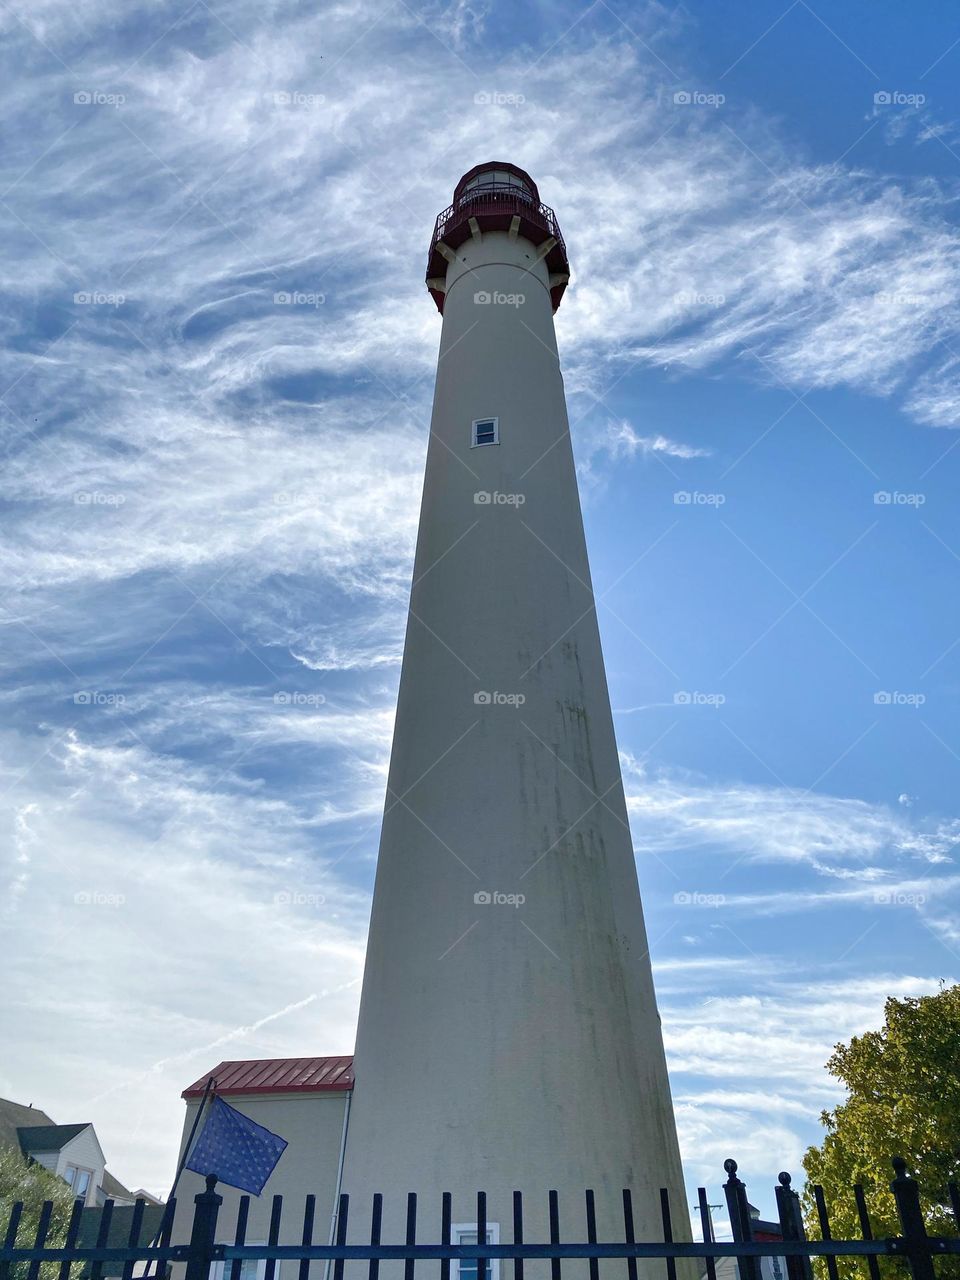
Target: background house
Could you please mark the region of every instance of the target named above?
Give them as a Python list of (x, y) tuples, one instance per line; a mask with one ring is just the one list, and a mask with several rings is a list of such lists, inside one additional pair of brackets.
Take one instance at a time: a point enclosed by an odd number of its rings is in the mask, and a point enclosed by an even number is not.
[[(187, 1104), (180, 1150), (181, 1159), (210, 1075), (216, 1080), (216, 1094), (246, 1116), (287, 1140), (289, 1144), (259, 1197), (251, 1197), (246, 1242), (266, 1242), (273, 1194), (285, 1197), (279, 1243), (300, 1243), (306, 1194), (316, 1195), (315, 1242), (328, 1240), (337, 1193), (353, 1083), (352, 1056), (221, 1062), (187, 1088), (182, 1095)], [(189, 1240), (195, 1195), (204, 1190), (204, 1178), (185, 1169), (177, 1186), (177, 1205), (173, 1237), (174, 1243)], [(217, 1240), (233, 1242), (241, 1191), (222, 1184), (216, 1190), (224, 1197), (218, 1221)], [(264, 1262), (245, 1268), (243, 1280), (263, 1280)], [(281, 1280), (281, 1269), (295, 1276), (299, 1263), (278, 1263), (276, 1277)], [(223, 1264), (215, 1264), (210, 1280), (222, 1280)]]
[(64, 1179), (73, 1190), (76, 1197), (82, 1200), (87, 1208), (96, 1205), (97, 1190), (102, 1184), (105, 1172), (105, 1157), (92, 1124), (88, 1122), (63, 1125), (52, 1124), (18, 1127), (17, 1133), (23, 1153)]
[[(132, 1193), (106, 1169), (106, 1159), (92, 1123), (88, 1122), (58, 1125), (39, 1108), (0, 1098), (0, 1145), (19, 1148), (23, 1155), (63, 1178), (88, 1209), (103, 1205), (106, 1198), (112, 1198), (120, 1205), (133, 1205), (137, 1193)], [(150, 1201), (158, 1203), (151, 1195)]]

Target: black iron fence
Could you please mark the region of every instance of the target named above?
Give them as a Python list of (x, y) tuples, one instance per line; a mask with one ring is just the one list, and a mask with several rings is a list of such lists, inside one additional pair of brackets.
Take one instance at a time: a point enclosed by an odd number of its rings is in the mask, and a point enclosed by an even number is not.
[[(787, 1173), (781, 1174), (776, 1193), (779, 1224), (763, 1223), (765, 1239), (757, 1239), (746, 1191), (733, 1160), (726, 1161), (724, 1190), (733, 1241), (715, 1240), (705, 1188), (698, 1191), (702, 1240), (692, 1242), (674, 1239), (674, 1211), (665, 1188), (660, 1193), (662, 1240), (638, 1241), (635, 1236), (633, 1199), (629, 1189), (622, 1192), (623, 1240), (598, 1240), (595, 1193), (584, 1192), (582, 1228), (563, 1238), (558, 1193), (549, 1193), (549, 1241), (529, 1242), (524, 1234), (524, 1204), (521, 1192), (513, 1192), (512, 1243), (489, 1243), (486, 1193), (477, 1193), (475, 1244), (455, 1243), (452, 1238), (452, 1197), (445, 1192), (440, 1205), (439, 1241), (427, 1243), (418, 1234), (418, 1198), (407, 1195), (405, 1239), (400, 1243), (382, 1243), (383, 1197), (374, 1195), (367, 1243), (348, 1245), (349, 1196), (340, 1196), (333, 1243), (314, 1243), (315, 1196), (306, 1196), (298, 1244), (280, 1244), (283, 1198), (274, 1196), (267, 1244), (246, 1244), (250, 1197), (241, 1197), (233, 1243), (216, 1242), (221, 1200), (214, 1175), (207, 1176), (207, 1191), (197, 1194), (189, 1242), (171, 1242), (176, 1200), (168, 1201), (157, 1233), (144, 1231), (144, 1201), (134, 1206), (126, 1244), (111, 1243), (112, 1200), (102, 1207), (95, 1243), (81, 1246), (83, 1206), (77, 1201), (61, 1242), (54, 1242), (53, 1204), (44, 1203), (32, 1241), (22, 1241), (23, 1205), (14, 1203), (0, 1249), (0, 1280), (82, 1280), (101, 1280), (106, 1273), (130, 1280), (142, 1275), (163, 1276), (173, 1263), (185, 1264), (185, 1280), (209, 1280), (212, 1264), (223, 1263), (224, 1280), (240, 1280), (244, 1260), (266, 1260), (264, 1280), (274, 1280), (277, 1262), (298, 1261), (298, 1280), (310, 1280), (311, 1265), (316, 1263), (313, 1280), (332, 1267), (332, 1280), (343, 1280), (345, 1263), (367, 1263), (367, 1280), (377, 1280), (382, 1261), (403, 1261), (405, 1280), (426, 1276), (451, 1280), (451, 1264), (465, 1262), (480, 1280), (487, 1280), (490, 1261), (513, 1262), (513, 1280), (523, 1280), (527, 1260), (549, 1260), (552, 1280), (562, 1280), (563, 1260), (588, 1260), (590, 1280), (598, 1280), (601, 1260), (618, 1260), (626, 1266), (626, 1280), (637, 1280), (639, 1260), (662, 1260), (667, 1280), (676, 1280), (678, 1259), (696, 1259), (706, 1280), (715, 1280), (718, 1260), (736, 1258), (740, 1280), (761, 1280), (761, 1259), (783, 1258), (789, 1280), (812, 1280), (814, 1259), (822, 1259), (829, 1280), (839, 1280), (838, 1260), (861, 1259), (859, 1270), (872, 1280), (881, 1280), (881, 1259), (897, 1259), (897, 1271), (916, 1280), (938, 1280), (936, 1260), (960, 1256), (960, 1236), (928, 1236), (918, 1184), (898, 1158), (891, 1187), (901, 1230), (896, 1237), (874, 1238), (864, 1187), (853, 1187), (861, 1228), (861, 1239), (834, 1239), (822, 1188), (813, 1187), (820, 1239), (807, 1239), (799, 1198)], [(960, 1233), (960, 1193), (953, 1183), (945, 1189)], [(770, 1238), (776, 1224), (782, 1239)]]

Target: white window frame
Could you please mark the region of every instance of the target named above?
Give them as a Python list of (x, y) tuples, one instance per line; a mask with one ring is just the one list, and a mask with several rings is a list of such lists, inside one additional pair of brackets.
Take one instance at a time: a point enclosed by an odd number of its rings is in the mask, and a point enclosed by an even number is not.
[(82, 1198), (85, 1205), (90, 1195), (90, 1190), (94, 1180), (94, 1171), (83, 1166), (68, 1164), (65, 1173), (65, 1180), (71, 1188), (75, 1190), (75, 1184), (80, 1174), (87, 1174), (87, 1185), (82, 1194), (77, 1193), (77, 1198)]
[[(233, 1262), (218, 1261), (210, 1264), (209, 1280), (230, 1280)], [(256, 1265), (256, 1280), (264, 1280), (267, 1258), (247, 1259), (243, 1261), (242, 1267), (248, 1266), (253, 1261)], [(275, 1280), (280, 1280), (282, 1260), (277, 1259), (275, 1269)], [(266, 1240), (253, 1240), (247, 1239), (243, 1242), (247, 1245), (266, 1245)], [(241, 1268), (241, 1277), (244, 1272)]]
[[(471, 1233), (476, 1235), (478, 1231), (478, 1225), (475, 1221), (471, 1223), (456, 1223), (451, 1225), (451, 1244), (458, 1245), (462, 1243), (461, 1235)], [(486, 1227), (488, 1237), (487, 1244), (500, 1244), (500, 1227), (498, 1222), (487, 1222)], [(499, 1259), (486, 1259), (486, 1273), (487, 1280), (499, 1280)], [(454, 1280), (460, 1280), (462, 1259), (456, 1259), (456, 1270), (454, 1274)]]
[[(490, 445), (499, 445), (500, 441), (499, 436), (499, 419), (497, 416), (490, 415), (473, 420), (471, 428), (471, 448), (482, 447), (486, 447)], [(491, 441), (478, 441), (477, 436), (477, 429), (479, 424), (485, 424), (491, 422), (494, 424), (494, 439)]]

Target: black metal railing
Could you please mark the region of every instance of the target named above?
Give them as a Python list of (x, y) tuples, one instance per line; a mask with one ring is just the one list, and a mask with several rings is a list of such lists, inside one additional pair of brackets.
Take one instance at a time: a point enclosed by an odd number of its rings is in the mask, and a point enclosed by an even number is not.
[(452, 227), (466, 221), (471, 217), (481, 216), (493, 212), (519, 215), (539, 227), (557, 240), (565, 256), (566, 249), (555, 213), (551, 207), (537, 201), (518, 187), (505, 183), (487, 185), (482, 188), (463, 195), (458, 202), (447, 207), (437, 217), (430, 248), (431, 256), (435, 246)]
[[(868, 1211), (868, 1190), (852, 1187), (861, 1226), (861, 1239), (833, 1239), (822, 1188), (813, 1187), (821, 1239), (807, 1239), (799, 1198), (785, 1172), (775, 1190), (781, 1239), (770, 1239), (770, 1223), (761, 1224), (768, 1239), (755, 1240), (752, 1213), (734, 1160), (727, 1160), (724, 1190), (733, 1241), (714, 1240), (706, 1191), (698, 1189), (702, 1241), (675, 1240), (673, 1221), (681, 1206), (671, 1206), (667, 1189), (660, 1190), (661, 1240), (636, 1241), (631, 1191), (622, 1191), (622, 1240), (598, 1240), (595, 1192), (585, 1191), (583, 1228), (587, 1239), (561, 1235), (559, 1197), (555, 1191), (548, 1196), (549, 1241), (535, 1243), (525, 1239), (523, 1195), (514, 1191), (511, 1243), (487, 1243), (487, 1198), (478, 1192), (476, 1210), (477, 1244), (453, 1243), (451, 1194), (441, 1196), (439, 1242), (418, 1242), (418, 1198), (413, 1192), (406, 1197), (406, 1226), (403, 1243), (382, 1244), (383, 1196), (373, 1197), (368, 1243), (347, 1245), (350, 1197), (340, 1195), (333, 1243), (313, 1243), (316, 1196), (306, 1195), (299, 1244), (279, 1244), (284, 1199), (273, 1196), (267, 1244), (246, 1244), (250, 1196), (241, 1196), (233, 1242), (217, 1241), (221, 1201), (213, 1174), (207, 1177), (207, 1190), (196, 1196), (189, 1242), (171, 1243), (176, 1200), (167, 1203), (159, 1230), (143, 1241), (144, 1201), (137, 1201), (125, 1245), (109, 1244), (114, 1205), (109, 1199), (101, 1210), (95, 1244), (79, 1246), (82, 1214), (91, 1212), (76, 1202), (61, 1244), (49, 1242), (54, 1205), (44, 1203), (31, 1243), (20, 1241), (23, 1205), (13, 1204), (0, 1251), (0, 1280), (40, 1280), (43, 1265), (57, 1267), (57, 1280), (81, 1279), (101, 1280), (105, 1272), (131, 1280), (138, 1263), (140, 1275), (162, 1276), (172, 1262), (186, 1264), (185, 1280), (209, 1280), (212, 1263), (224, 1263), (224, 1280), (239, 1280), (244, 1260), (266, 1260), (265, 1280), (273, 1280), (277, 1262), (298, 1261), (298, 1280), (310, 1280), (311, 1263), (332, 1263), (332, 1280), (343, 1280), (345, 1262), (366, 1262), (368, 1280), (378, 1280), (381, 1261), (404, 1262), (404, 1280), (414, 1280), (418, 1263), (421, 1276), (436, 1276), (433, 1265), (439, 1262), (439, 1280), (451, 1280), (451, 1261), (475, 1263), (478, 1280), (486, 1280), (490, 1260), (513, 1260), (513, 1280), (523, 1280), (526, 1260), (550, 1260), (552, 1280), (562, 1280), (562, 1260), (586, 1259), (591, 1280), (599, 1280), (600, 1260), (619, 1260), (625, 1264), (626, 1280), (637, 1280), (639, 1259), (663, 1260), (666, 1280), (676, 1280), (677, 1259), (701, 1259), (708, 1280), (716, 1280), (716, 1260), (736, 1257), (740, 1280), (761, 1280), (761, 1258), (784, 1258), (789, 1280), (812, 1280), (812, 1259), (824, 1258), (829, 1280), (838, 1279), (837, 1259), (861, 1259), (870, 1280), (880, 1280), (880, 1259), (899, 1259), (898, 1272), (919, 1280), (938, 1280), (934, 1259), (960, 1255), (960, 1236), (928, 1236), (918, 1183), (908, 1174), (905, 1162), (895, 1158), (892, 1191), (901, 1228), (898, 1237), (874, 1238)], [(960, 1233), (960, 1193), (955, 1183), (945, 1189)]]

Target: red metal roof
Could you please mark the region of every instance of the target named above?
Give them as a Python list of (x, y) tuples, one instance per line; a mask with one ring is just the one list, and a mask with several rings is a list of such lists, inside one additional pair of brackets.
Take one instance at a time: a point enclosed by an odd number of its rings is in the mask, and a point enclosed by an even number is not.
[(202, 1097), (209, 1076), (214, 1076), (216, 1093), (221, 1096), (247, 1094), (342, 1091), (353, 1089), (353, 1056), (328, 1056), (258, 1060), (226, 1061), (219, 1064), (183, 1091), (182, 1098), (189, 1099)]

